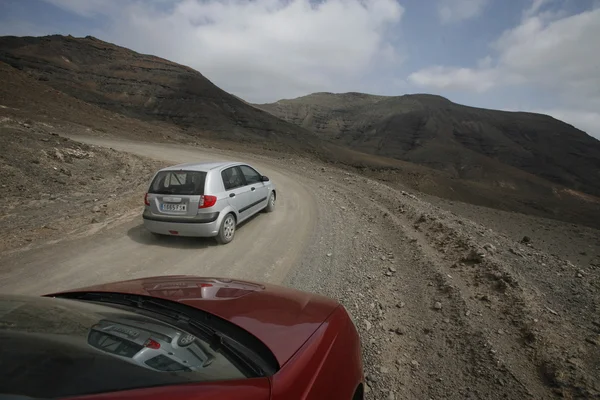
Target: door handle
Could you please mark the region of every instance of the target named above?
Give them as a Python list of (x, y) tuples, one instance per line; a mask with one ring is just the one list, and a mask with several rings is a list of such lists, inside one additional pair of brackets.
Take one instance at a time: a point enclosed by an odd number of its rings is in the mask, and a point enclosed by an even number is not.
[(256, 190), (255, 187), (251, 187), (251, 191), (255, 191)]
[(232, 193), (228, 196), (231, 198), (235, 197), (236, 196), (235, 193)]

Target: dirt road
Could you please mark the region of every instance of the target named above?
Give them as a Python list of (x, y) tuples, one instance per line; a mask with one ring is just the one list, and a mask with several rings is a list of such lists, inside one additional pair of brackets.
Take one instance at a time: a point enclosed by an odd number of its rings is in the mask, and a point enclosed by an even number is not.
[[(294, 267), (316, 222), (316, 204), (308, 189), (296, 178), (265, 165), (254, 164), (266, 175), (272, 178), (278, 186), (279, 195), (276, 212), (269, 214), (260, 214), (239, 227), (234, 243), (227, 246), (217, 246), (214, 241), (191, 238), (155, 238), (143, 229), (140, 215), (141, 207), (125, 216), (131, 220), (115, 228), (89, 237), (42, 247), (36, 250), (12, 255), (0, 261), (0, 291), (11, 293), (45, 293), (57, 290), (108, 281), (163, 274), (191, 274), (245, 278), (280, 283), (284, 280), (290, 269)], [(227, 159), (212, 152), (186, 148), (118, 141), (87, 139), (87, 143), (104, 146), (174, 163)]]
[[(96, 139), (85, 142), (173, 162), (242, 158), (252, 163), (277, 183), (280, 195), (276, 212), (258, 215), (240, 228), (233, 243), (219, 247), (211, 240), (176, 238), (154, 239), (141, 228), (141, 205), (120, 217), (120, 223), (105, 226), (97, 233), (6, 255), (0, 262), (0, 293), (41, 293), (95, 283), (160, 274), (189, 274), (236, 277), (278, 283), (336, 298), (347, 307), (361, 334), (365, 365), (367, 399), (455, 399), (476, 398), (497, 399), (597, 398), (600, 394), (598, 364), (600, 357), (600, 323), (597, 310), (600, 306), (600, 249), (597, 230), (569, 227), (578, 237), (561, 236), (562, 223), (528, 217), (528, 240), (521, 240), (522, 215), (511, 213), (497, 214), (457, 202), (446, 210), (441, 202), (348, 172), (292, 156), (271, 157), (181, 146)], [(563, 246), (547, 245), (561, 239)]]

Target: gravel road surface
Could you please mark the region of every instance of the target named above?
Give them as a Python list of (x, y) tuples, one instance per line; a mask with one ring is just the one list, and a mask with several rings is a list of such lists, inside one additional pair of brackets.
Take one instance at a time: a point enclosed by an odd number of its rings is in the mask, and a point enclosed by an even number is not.
[(288, 155), (276, 157), (186, 146), (76, 137), (93, 146), (104, 146), (171, 163), (240, 159), (251, 163), (276, 182), (279, 193), (276, 212), (257, 216), (241, 226), (233, 243), (222, 247), (207, 239), (169, 238), (156, 239), (142, 229), (141, 202), (106, 224), (97, 224), (85, 234), (6, 254), (0, 262), (0, 292), (37, 294), (91, 284), (160, 274), (189, 274), (243, 278), (286, 285), (336, 298), (346, 306), (360, 331), (363, 345), (368, 399), (563, 398), (594, 398), (600, 395), (598, 361), (600, 357), (600, 295), (600, 249), (597, 232), (587, 230), (569, 241), (555, 254), (547, 250), (550, 235), (560, 230), (560, 223), (539, 219), (528, 223), (527, 237), (520, 238), (514, 227), (524, 223), (520, 214), (490, 212), (486, 209), (457, 204), (444, 209), (442, 203), (397, 187), (393, 188), (354, 173)]
[[(142, 228), (141, 207), (127, 212), (123, 219), (130, 220), (113, 229), (73, 241), (62, 242), (5, 258), (0, 263), (0, 291), (11, 293), (31, 293), (38, 294), (105, 281), (119, 280), (152, 275), (173, 274), (191, 274), (245, 278), (277, 283), (281, 283), (296, 264), (317, 222), (316, 204), (309, 188), (295, 176), (283, 173), (275, 168), (255, 162), (256, 168), (276, 182), (279, 193), (276, 212), (258, 215), (240, 226), (233, 244), (219, 247), (213, 240), (175, 237), (155, 238)], [(234, 159), (206, 151), (146, 144), (91, 139), (86, 141), (91, 144), (102, 145), (173, 163), (225, 160)]]

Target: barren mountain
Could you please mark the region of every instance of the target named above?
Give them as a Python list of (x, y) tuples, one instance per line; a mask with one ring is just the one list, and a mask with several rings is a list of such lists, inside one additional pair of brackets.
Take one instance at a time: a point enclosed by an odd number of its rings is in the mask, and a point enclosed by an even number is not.
[(113, 135), (158, 140), (172, 139), (181, 142), (203, 142), (221, 141), (220, 145), (239, 145), (267, 151), (271, 150), (315, 155), (326, 161), (361, 167), (395, 167), (419, 176), (430, 174), (429, 169), (396, 160), (375, 157), (339, 146), (318, 138), (313, 132), (284, 121), (254, 107), (243, 100), (218, 88), (200, 73), (188, 67), (150, 55), (145, 55), (90, 37), (83, 38), (56, 35), (41, 37), (0, 37), (0, 104), (7, 115), (18, 115), (21, 119), (47, 120), (74, 123), (96, 135), (111, 131)]
[[(505, 147), (479, 144), (488, 151), (496, 151), (504, 157), (523, 157), (524, 167), (520, 169), (464, 146), (450, 133), (434, 137), (434, 130), (425, 127), (445, 121), (442, 117), (431, 118), (413, 137), (413, 145), (399, 157), (391, 150), (396, 146), (406, 146), (404, 135), (387, 135), (378, 150), (340, 139), (348, 135), (315, 133), (260, 110), (233, 95), (224, 92), (195, 70), (157, 57), (142, 54), (90, 37), (47, 36), (43, 37), (0, 37), (0, 106), (0, 114), (18, 120), (68, 125), (65, 129), (72, 134), (107, 135), (158, 141), (166, 140), (273, 154), (277, 157), (292, 153), (317, 157), (322, 161), (343, 165), (368, 176), (393, 184), (404, 184), (429, 194), (484, 206), (553, 218), (593, 226), (600, 226), (600, 198), (572, 189), (585, 186), (583, 182), (596, 182), (598, 167), (593, 166), (597, 160), (590, 152), (594, 145), (568, 144), (561, 147), (560, 152), (582, 154), (580, 164), (589, 166), (587, 177), (580, 169), (566, 171), (560, 165), (572, 163), (572, 156), (557, 167), (546, 158), (547, 174), (561, 175), (569, 188), (526, 171), (539, 159), (538, 153), (524, 151), (527, 142), (512, 155)], [(364, 112), (356, 120), (371, 119), (377, 127), (395, 119), (385, 117), (395, 109), (393, 98), (353, 94), (344, 96), (316, 95), (328, 110), (344, 109), (343, 104), (353, 104), (357, 113)], [(428, 101), (460, 108), (456, 115), (446, 110), (443, 117), (462, 121), (461, 107), (441, 98), (429, 96)], [(408, 122), (397, 121), (397, 127), (410, 133), (412, 114), (407, 113)], [(391, 100), (387, 109), (375, 105)], [(413, 108), (425, 107), (414, 99)], [(588, 136), (580, 132), (584, 144)], [(472, 136), (473, 143), (478, 143), (478, 136)]]
[(217, 87), (200, 73), (192, 69), (158, 57), (138, 53), (91, 37), (78, 38), (55, 35), (42, 37), (14, 37), (8, 36), (0, 38), (0, 61), (22, 71), (53, 88), (84, 102), (130, 117), (150, 121), (161, 121), (172, 123), (193, 135), (208, 138), (233, 139), (240, 141), (276, 141), (293, 147), (314, 148), (319, 141), (311, 140), (312, 133), (306, 130), (285, 122), (251, 106)]
[(392, 97), (353, 93), (336, 94), (330, 93), (316, 93), (303, 97), (255, 106), (285, 120), (311, 130), (338, 143), (363, 152), (410, 161), (448, 172), (456, 177), (497, 182), (501, 186), (520, 186), (523, 178), (514, 169), (520, 170), (579, 191), (600, 196), (600, 142), (572, 126), (548, 116), (539, 114), (490, 110), (459, 105), (439, 96), (420, 94)]

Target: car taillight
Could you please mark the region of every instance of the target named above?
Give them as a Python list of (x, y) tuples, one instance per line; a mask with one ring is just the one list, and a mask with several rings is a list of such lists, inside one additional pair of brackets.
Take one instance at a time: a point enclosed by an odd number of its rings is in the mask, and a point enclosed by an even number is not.
[(161, 345), (156, 341), (152, 339), (148, 339), (144, 344), (145, 347), (153, 349), (160, 349)]
[(144, 202), (146, 206), (150, 206), (150, 203), (148, 199), (148, 193), (146, 193), (144, 198)]
[(206, 195), (202, 195), (204, 196), (200, 196), (200, 199), (198, 208), (206, 208), (214, 206), (216, 204), (217, 198), (216, 196)]

